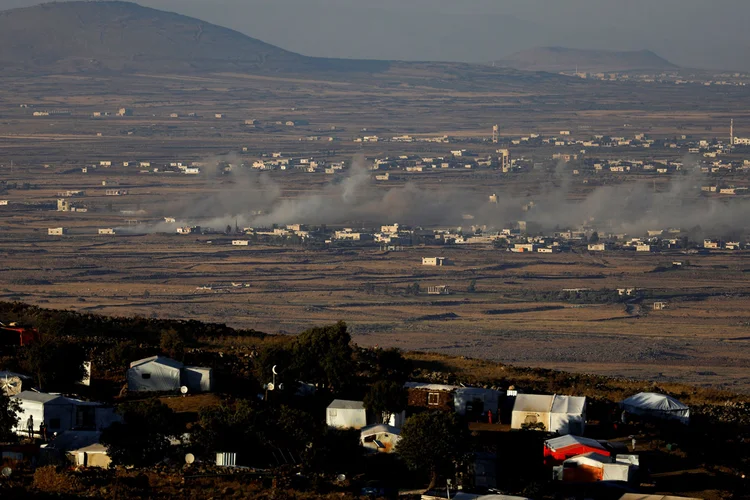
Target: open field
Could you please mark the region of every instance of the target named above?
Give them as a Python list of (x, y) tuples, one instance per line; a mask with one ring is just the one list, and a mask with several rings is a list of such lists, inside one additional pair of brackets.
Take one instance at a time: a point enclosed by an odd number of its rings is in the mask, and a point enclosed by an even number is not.
[[(218, 158), (250, 162), (262, 152), (283, 151), (285, 155), (350, 160), (354, 155), (445, 154), (454, 146), (446, 144), (353, 143), (357, 135), (449, 135), (467, 141), (478, 154), (492, 153), (497, 145), (477, 141), (499, 122), (502, 134), (555, 133), (561, 129), (606, 134), (694, 135), (708, 139), (724, 133), (729, 118), (750, 120), (750, 112), (736, 109), (735, 103), (748, 96), (742, 87), (724, 90), (621, 83), (582, 83), (573, 79), (560, 88), (553, 82), (529, 92), (521, 82), (492, 89), (488, 79), (464, 84), (440, 77), (428, 64), (419, 70), (396, 68), (372, 81), (346, 81), (226, 74), (186, 77), (177, 75), (85, 76), (50, 76), (27, 80), (6, 78), (0, 92), (0, 180), (20, 184), (0, 193), (11, 205), (0, 207), (0, 299), (113, 315), (139, 315), (214, 321), (263, 331), (296, 333), (311, 326), (343, 319), (351, 325), (356, 342), (486, 358), (517, 364), (680, 382), (750, 392), (750, 280), (750, 252), (717, 252), (706, 255), (610, 253), (595, 256), (587, 253), (517, 255), (487, 247), (417, 247), (386, 253), (373, 248), (306, 248), (256, 245), (233, 248), (224, 234), (183, 236), (161, 233), (97, 236), (97, 228), (152, 228), (164, 216), (218, 214), (231, 199), (256, 209), (255, 197), (242, 186), (208, 173), (197, 176), (139, 172), (139, 167), (122, 167), (123, 161), (205, 161)], [(452, 171), (420, 175), (402, 174), (381, 189), (413, 183), (428, 191), (450, 185), (483, 199), (492, 192), (534, 195), (545, 174), (502, 177), (494, 171)], [(548, 301), (540, 294), (570, 288), (614, 289), (634, 286), (646, 291), (645, 297), (622, 302), (595, 304)], [(331, 183), (331, 177), (292, 172), (272, 172), (282, 200), (291, 200)], [(57, 191), (86, 190), (87, 213), (53, 211)], [(612, 150), (601, 155), (680, 160), (684, 151)], [(547, 158), (557, 149), (520, 147), (512, 149), (514, 157)], [(457, 265), (444, 268), (422, 267), (421, 256), (449, 256)], [(93, 111), (116, 111), (120, 106), (131, 108), (134, 116), (91, 118)], [(32, 117), (32, 110), (69, 109), (72, 116)], [(430, 285), (448, 285), (454, 293), (447, 296), (427, 296)], [(652, 183), (655, 190), (667, 189), (667, 177), (634, 178)], [(691, 261), (680, 270), (652, 271), (674, 260)], [(593, 188), (579, 182), (568, 195), (575, 200)], [(649, 311), (652, 301), (663, 297), (671, 306), (665, 311)], [(110, 184), (129, 191), (128, 196), (104, 196)], [(284, 120), (308, 120), (310, 125), (290, 127), (272, 124)], [(68, 227), (64, 237), (47, 236), (47, 227)], [(112, 161), (114, 167), (79, 170), (103, 160)], [(405, 287), (418, 283), (422, 293), (407, 296)], [(722, 181), (744, 183), (739, 174), (725, 174)], [(252, 117), (265, 123), (259, 128), (241, 125)], [(610, 175), (605, 182), (620, 183), (624, 180)], [(476, 279), (475, 293), (465, 290)]]
[[(750, 253), (691, 256), (688, 269), (652, 273), (658, 265), (679, 255), (605, 255), (597, 258), (587, 254), (517, 255), (492, 249), (416, 248), (394, 253), (367, 249), (308, 250), (276, 247), (230, 247), (226, 237), (212, 238), (171, 235), (38, 237), (21, 240), (4, 235), (0, 243), (3, 260), (2, 300), (16, 299), (49, 307), (113, 315), (138, 315), (224, 322), (233, 326), (264, 331), (296, 333), (313, 325), (344, 319), (351, 325), (355, 341), (363, 345), (379, 345), (488, 358), (509, 363), (667, 381), (681, 381), (742, 391), (750, 391), (750, 322), (742, 312), (750, 305), (750, 287), (745, 276), (750, 268)], [(581, 304), (535, 300), (533, 292), (555, 292), (565, 288), (611, 289), (635, 286), (670, 302), (669, 310), (650, 312), (648, 299), (616, 304)], [(434, 268), (421, 266), (421, 256), (439, 254), (453, 258), (457, 266)], [(423, 292), (431, 285), (448, 285), (455, 293), (447, 296), (430, 296)], [(404, 290), (417, 282), (423, 293), (408, 296)], [(471, 280), (476, 280), (476, 292), (465, 292)], [(374, 293), (365, 292), (365, 284), (374, 285)]]

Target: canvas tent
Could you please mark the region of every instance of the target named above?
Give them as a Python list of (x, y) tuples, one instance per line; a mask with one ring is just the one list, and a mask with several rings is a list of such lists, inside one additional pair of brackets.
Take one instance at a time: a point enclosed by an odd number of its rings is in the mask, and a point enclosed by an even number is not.
[(136, 392), (143, 391), (176, 391), (180, 389), (181, 372), (184, 364), (166, 357), (156, 356), (146, 358), (131, 362), (127, 375), (128, 390)]
[(689, 407), (670, 396), (657, 393), (652, 393), (642, 392), (628, 398), (621, 402), (620, 405), (625, 411), (637, 415), (669, 420), (676, 420), (688, 425), (690, 413)]
[(66, 452), (76, 466), (91, 467), (108, 468), (111, 462), (111, 460), (107, 453), (107, 450), (105, 446), (99, 443), (95, 443), (78, 449)]
[(632, 463), (626, 460), (616, 460), (611, 457), (605, 456), (595, 452), (591, 452), (566, 459), (562, 465), (553, 468), (553, 479), (565, 482), (584, 483), (602, 481), (613, 481), (626, 482), (630, 480), (631, 472), (635, 467)]
[(205, 392), (213, 390), (212, 379), (213, 373), (211, 368), (197, 367), (190, 366), (186, 367), (180, 362), (163, 356), (153, 356), (131, 362), (127, 375), (128, 390), (135, 392), (153, 391), (158, 392), (172, 392), (180, 390), (181, 386), (186, 386), (190, 392)]
[(367, 425), (366, 411), (363, 402), (359, 401), (340, 400), (336, 398), (328, 407), (326, 413), (326, 421), (328, 426), (336, 428), (344, 429), (348, 428), (359, 429)]
[(384, 424), (376, 424), (363, 427), (360, 434), (360, 444), (367, 449), (376, 452), (389, 453), (393, 453), (400, 438), (400, 431), (398, 428)]
[(585, 428), (586, 412), (586, 401), (585, 397), (553, 395), (541, 395), (519, 394), (516, 398), (512, 412), (511, 429), (535, 428), (539, 429), (539, 424), (543, 425), (545, 432), (556, 432), (561, 435), (570, 434), (583, 434)]
[(545, 465), (558, 465), (562, 463), (567, 459), (579, 455), (594, 452), (604, 456), (610, 456), (610, 452), (600, 443), (594, 439), (570, 435), (565, 435), (544, 441), (544, 461)]

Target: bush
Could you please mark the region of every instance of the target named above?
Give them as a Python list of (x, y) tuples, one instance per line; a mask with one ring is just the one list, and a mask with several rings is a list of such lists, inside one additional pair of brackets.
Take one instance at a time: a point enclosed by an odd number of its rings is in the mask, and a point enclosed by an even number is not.
[(80, 480), (68, 472), (62, 471), (53, 466), (45, 466), (37, 469), (34, 474), (33, 479), (33, 483), (34, 487), (47, 493), (66, 494), (74, 494), (80, 492), (84, 486)]

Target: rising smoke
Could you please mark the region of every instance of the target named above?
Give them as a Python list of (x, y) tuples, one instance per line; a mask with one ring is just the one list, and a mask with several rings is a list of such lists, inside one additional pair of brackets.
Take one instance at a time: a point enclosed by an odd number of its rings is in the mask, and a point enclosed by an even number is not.
[[(397, 187), (383, 188), (374, 182), (362, 156), (354, 158), (347, 175), (313, 190), (280, 185), (268, 174), (235, 167), (229, 176), (217, 176), (215, 171), (205, 171), (210, 194), (170, 202), (165, 209), (165, 215), (174, 215), (183, 220), (193, 220), (206, 227), (220, 228), (237, 223), (242, 227), (264, 227), (293, 223), (339, 225), (374, 225), (396, 222), (407, 225), (454, 227), (474, 224), (497, 228), (507, 227), (510, 222), (520, 220), (533, 221), (545, 231), (588, 225), (601, 231), (639, 235), (654, 229), (681, 228), (696, 237), (728, 237), (741, 234), (750, 219), (750, 200), (739, 198), (730, 200), (700, 197), (700, 186), (709, 183), (696, 165), (687, 166), (685, 173), (673, 175), (667, 190), (657, 190), (651, 182), (636, 182), (596, 187), (582, 198), (574, 199), (574, 178), (565, 164), (559, 163), (554, 172), (540, 178), (534, 194), (498, 193), (498, 204), (488, 203), (488, 193), (453, 187), (426, 190), (413, 181)], [(239, 159), (220, 159), (240, 165)], [(531, 200), (534, 207), (527, 211), (523, 209)], [(149, 229), (156, 232), (165, 229), (160, 225)], [(464, 219), (465, 213), (474, 216), (470, 222)], [(205, 164), (217, 164), (215, 158)]]

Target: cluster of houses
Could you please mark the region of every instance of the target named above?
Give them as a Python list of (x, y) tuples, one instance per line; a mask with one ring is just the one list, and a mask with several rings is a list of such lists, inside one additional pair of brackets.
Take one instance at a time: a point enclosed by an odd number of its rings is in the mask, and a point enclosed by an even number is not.
[[(586, 418), (587, 401), (583, 396), (523, 394), (513, 388), (503, 391), (484, 388), (417, 382), (407, 382), (404, 386), (407, 393), (407, 409), (399, 413), (380, 416), (370, 414), (361, 401), (335, 399), (326, 409), (326, 422), (329, 427), (341, 429), (355, 429), (360, 431), (360, 444), (370, 453), (397, 453), (403, 424), (411, 414), (426, 411), (453, 411), (467, 421), (470, 429), (476, 432), (511, 433), (521, 431), (538, 432), (547, 437), (534, 465), (545, 464), (551, 480), (566, 483), (591, 483), (600, 481), (636, 484), (639, 477), (640, 458), (631, 439), (625, 436), (614, 441), (598, 440), (586, 436)], [(690, 408), (670, 396), (654, 393), (639, 393), (621, 401), (619, 419), (626, 421), (640, 418), (670, 422), (675, 426), (688, 425), (690, 416)], [(475, 466), (475, 484), (491, 488), (496, 487), (494, 471), (496, 467), (492, 454), (483, 453), (475, 459), (482, 462), (482, 467)]]
[[(542, 235), (542, 227), (532, 221), (521, 221), (510, 222), (507, 227), (500, 229), (489, 228), (485, 225), (474, 225), (464, 228), (440, 229), (427, 229), (402, 225), (398, 223), (383, 225), (378, 228), (327, 227), (290, 224), (282, 227), (264, 228), (245, 227), (242, 231), (245, 235), (267, 238), (282, 238), (297, 237), (305, 241), (314, 241), (327, 244), (355, 244), (359, 246), (377, 246), (384, 250), (395, 250), (419, 244), (434, 245), (490, 245), (516, 253), (553, 253), (570, 251), (574, 248), (581, 247), (591, 252), (620, 251), (632, 251), (646, 253), (673, 250), (685, 250), (687, 233), (679, 228), (649, 230), (643, 236), (633, 237), (624, 233), (598, 233), (594, 227), (582, 226), (576, 229), (559, 230), (547, 235)], [(707, 239), (697, 244), (705, 249), (741, 250), (745, 248), (744, 242)], [(442, 257), (425, 257), (422, 265), (447, 265), (450, 261)], [(246, 239), (234, 239), (232, 246), (248, 246), (251, 242)], [(179, 234), (191, 234), (190, 228), (178, 228)], [(496, 199), (495, 195), (490, 195), (490, 201)]]
[[(2, 370), (0, 374), (0, 390), (19, 405), (18, 420), (13, 429), (17, 435), (42, 442), (39, 452), (43, 459), (54, 461), (63, 458), (78, 466), (97, 467), (108, 467), (111, 461), (104, 446), (99, 443), (101, 432), (122, 419), (113, 406), (97, 402), (87, 401), (57, 393), (47, 393), (34, 389), (32, 379), (26, 375)], [(154, 356), (132, 362), (126, 374), (128, 391), (138, 393), (187, 394), (213, 391), (213, 370), (207, 367), (187, 366), (177, 361), (161, 356)], [(10, 335), (16, 344), (18, 334), (21, 344), (32, 341), (33, 331), (3, 325), (3, 337), (6, 341)], [(26, 458), (24, 453), (8, 452), (2, 450), (2, 458), (20, 460)], [(81, 382), (82, 386), (90, 383), (90, 364), (86, 363), (87, 374)]]

